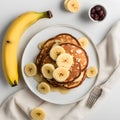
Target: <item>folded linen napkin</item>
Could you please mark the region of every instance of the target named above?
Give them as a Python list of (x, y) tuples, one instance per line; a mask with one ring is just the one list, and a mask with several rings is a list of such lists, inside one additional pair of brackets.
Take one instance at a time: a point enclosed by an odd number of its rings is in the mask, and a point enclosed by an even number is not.
[(109, 81), (101, 86), (103, 90), (102, 94), (91, 109), (86, 106), (86, 100), (88, 99), (89, 93), (86, 96), (83, 100), (73, 104), (65, 105), (58, 105), (49, 103), (42, 100), (33, 94), (27, 87), (17, 92), (8, 98), (0, 107), (0, 115), (1, 119), (6, 120), (29, 120), (31, 119), (30, 114), (31, 109), (36, 108), (34, 107), (39, 107), (43, 108), (46, 112), (46, 120), (81, 120), (92, 110), (90, 109), (94, 110), (97, 105), (101, 103), (108, 94), (110, 90), (114, 87), (116, 86), (114, 85), (120, 83), (119, 77), (120, 69), (120, 46), (119, 48), (120, 42), (120, 34), (119, 36), (120, 30), (120, 21), (116, 23), (109, 32), (104, 40), (97, 46), (99, 58), (100, 58), (100, 69), (98, 79), (96, 85), (98, 85), (107, 80)]

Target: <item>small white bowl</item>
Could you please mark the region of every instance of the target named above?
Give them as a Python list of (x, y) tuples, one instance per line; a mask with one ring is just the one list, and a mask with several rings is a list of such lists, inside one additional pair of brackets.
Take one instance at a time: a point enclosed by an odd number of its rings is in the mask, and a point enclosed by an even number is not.
[[(107, 11), (105, 7), (103, 5), (97, 4), (91, 7), (90, 8), (88, 12), (88, 15), (91, 21), (92, 20), (94, 22), (100, 22), (104, 21), (107, 15)], [(96, 7), (98, 6), (102, 7), (103, 11), (104, 11), (104, 15), (106, 15), (102, 18), (104, 19), (96, 19), (91, 16), (91, 10)], [(96, 13), (97, 15), (99, 14), (97, 13)], [(94, 12), (93, 14), (95, 14)], [(99, 15), (99, 17), (100, 17), (100, 16)], [(101, 15), (101, 17), (102, 17), (102, 16)]]

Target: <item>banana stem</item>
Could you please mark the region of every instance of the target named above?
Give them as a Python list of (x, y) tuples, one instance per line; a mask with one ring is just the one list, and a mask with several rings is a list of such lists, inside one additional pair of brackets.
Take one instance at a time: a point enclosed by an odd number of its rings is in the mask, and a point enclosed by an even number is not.
[(52, 12), (50, 10), (46, 12), (48, 17), (51, 18), (53, 17)]
[[(52, 12), (49, 10), (48, 11), (42, 12), (40, 18), (52, 18), (53, 16)], [(39, 14), (39, 13), (38, 12), (38, 14)]]

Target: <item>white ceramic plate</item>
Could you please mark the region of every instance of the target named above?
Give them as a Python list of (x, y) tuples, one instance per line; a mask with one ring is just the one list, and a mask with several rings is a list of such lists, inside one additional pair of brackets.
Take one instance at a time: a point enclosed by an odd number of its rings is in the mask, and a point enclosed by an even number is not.
[(64, 95), (58, 92), (51, 92), (45, 95), (40, 93), (36, 88), (38, 84), (33, 77), (27, 77), (24, 72), (24, 66), (29, 63), (32, 62), (34, 62), (40, 50), (38, 48), (38, 44), (61, 33), (69, 33), (76, 37), (77, 38), (79, 38), (83, 36), (87, 37), (89, 40), (89, 44), (86, 50), (88, 54), (89, 58), (89, 66), (96, 66), (99, 70), (99, 63), (96, 49), (93, 43), (88, 36), (81, 31), (75, 27), (68, 25), (53, 25), (43, 29), (32, 38), (26, 47), (24, 51), (21, 63), (22, 73), (24, 79), (27, 85), (32, 92), (42, 99), (49, 102), (57, 104), (68, 104), (76, 102), (82, 99), (90, 90), (94, 85), (96, 81), (96, 77), (90, 79), (86, 78), (86, 80), (80, 86), (70, 90), (70, 92)]

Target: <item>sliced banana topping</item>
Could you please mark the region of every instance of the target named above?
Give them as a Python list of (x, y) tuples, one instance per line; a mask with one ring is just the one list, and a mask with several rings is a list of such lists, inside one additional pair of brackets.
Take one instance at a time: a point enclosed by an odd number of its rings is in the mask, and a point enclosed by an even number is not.
[(45, 94), (49, 93), (50, 92), (50, 88), (49, 84), (45, 82), (41, 82), (38, 86), (38, 88), (37, 88), (40, 93)]
[(86, 73), (87, 77), (91, 78), (96, 76), (98, 72), (98, 69), (94, 66), (88, 68)]
[(55, 69), (53, 73), (53, 76), (55, 80), (59, 82), (63, 82), (68, 78), (69, 74), (70, 74), (68, 69), (63, 67), (59, 67)]
[(81, 37), (79, 40), (79, 42), (81, 46), (83, 49), (87, 48), (88, 44), (89, 44), (89, 40), (85, 37)]
[(44, 78), (43, 77), (41, 74), (36, 74), (34, 77), (34, 78), (38, 83), (42, 82)]
[(37, 68), (35, 64), (34, 63), (30, 63), (26, 65), (25, 66), (24, 71), (27, 76), (31, 77), (36, 75), (37, 73)]
[(64, 67), (68, 69), (70, 69), (71, 65), (72, 67), (73, 61), (73, 56), (67, 53), (63, 53), (59, 55), (56, 60), (56, 65), (57, 63), (58, 67)]
[(75, 13), (79, 11), (80, 7), (79, 1), (77, 0), (65, 0), (64, 5), (65, 9), (71, 12)]
[(45, 111), (41, 108), (35, 108), (31, 110), (30, 114), (33, 120), (44, 120), (46, 115)]
[(41, 42), (38, 44), (38, 47), (40, 50), (45, 42)]
[(54, 65), (52, 64), (46, 63), (48, 64), (45, 64), (42, 66), (41, 71), (44, 77), (48, 79), (52, 79), (53, 77), (53, 72), (55, 69)]
[(50, 57), (54, 60), (56, 60), (59, 55), (63, 53), (65, 53), (65, 51), (63, 47), (56, 45), (58, 46), (53, 46), (50, 51)]

